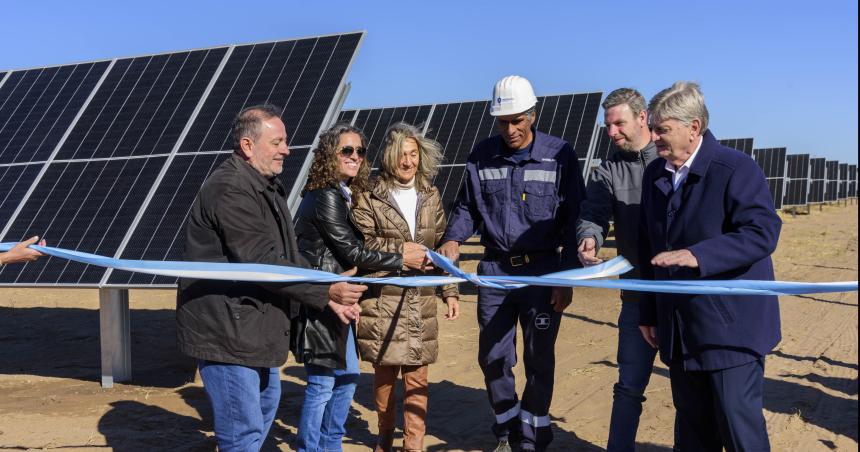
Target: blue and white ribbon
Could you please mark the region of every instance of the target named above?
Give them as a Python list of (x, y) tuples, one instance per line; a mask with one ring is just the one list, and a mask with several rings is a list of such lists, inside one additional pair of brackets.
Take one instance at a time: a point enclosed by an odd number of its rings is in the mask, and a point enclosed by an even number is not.
[[(438, 267), (447, 272), (451, 276), (435, 275), (373, 278), (367, 277), (348, 277), (318, 270), (266, 264), (171, 261), (154, 261), (119, 259), (53, 247), (31, 245), (30, 247), (47, 255), (92, 265), (134, 272), (173, 277), (240, 281), (298, 283), (302, 282), (331, 283), (343, 281), (366, 284), (389, 284), (407, 287), (439, 286), (453, 283), (470, 282), (480, 286), (507, 290), (532, 285), (559, 287), (590, 287), (666, 293), (726, 295), (791, 295), (858, 291), (858, 281), (815, 283), (739, 280), (683, 280), (661, 281), (625, 279), (616, 280), (597, 279), (618, 276), (634, 268), (627, 260), (620, 256), (596, 266), (557, 272), (540, 276), (490, 276), (464, 272), (452, 262), (436, 252), (428, 251), (428, 258)], [(0, 251), (9, 251), (16, 243), (0, 243)]]

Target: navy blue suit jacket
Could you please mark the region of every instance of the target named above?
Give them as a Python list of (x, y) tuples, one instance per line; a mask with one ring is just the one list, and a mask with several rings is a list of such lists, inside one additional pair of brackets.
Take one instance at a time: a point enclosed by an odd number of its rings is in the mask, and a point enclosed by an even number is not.
[[(659, 157), (647, 167), (643, 177), (641, 250), (643, 278), (665, 280), (704, 279), (733, 279), (774, 280), (771, 255), (776, 248), (782, 222), (775, 212), (764, 174), (751, 158), (739, 151), (721, 146), (710, 132), (706, 131), (687, 178), (678, 191), (673, 191), (672, 174), (664, 169), (666, 161)], [(778, 299), (774, 296), (741, 296), (653, 294), (643, 297), (640, 313), (640, 325), (657, 326), (661, 360), (669, 365), (674, 355), (676, 362), (682, 360), (686, 370), (713, 370), (734, 367), (766, 355), (781, 339)], [(698, 259), (699, 269), (653, 267), (649, 259), (662, 251), (688, 249)]]

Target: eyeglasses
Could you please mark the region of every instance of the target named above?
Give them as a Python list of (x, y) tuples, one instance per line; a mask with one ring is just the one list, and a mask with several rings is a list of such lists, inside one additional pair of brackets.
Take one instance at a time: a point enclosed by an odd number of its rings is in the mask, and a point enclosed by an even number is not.
[(367, 154), (367, 149), (364, 147), (359, 147), (355, 148), (351, 146), (345, 146), (340, 149), (341, 155), (345, 157), (351, 157), (355, 152), (358, 156), (363, 158)]

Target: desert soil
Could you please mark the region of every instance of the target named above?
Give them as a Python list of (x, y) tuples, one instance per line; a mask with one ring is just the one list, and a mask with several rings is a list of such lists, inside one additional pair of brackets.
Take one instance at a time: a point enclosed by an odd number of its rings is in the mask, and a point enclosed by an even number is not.
[[(136, 290), (131, 292), (133, 381), (104, 390), (100, 386), (98, 291), (94, 289), (37, 289), (1, 288), (0, 293), (0, 450), (59, 449), (74, 450), (213, 450), (211, 411), (192, 361), (176, 352), (174, 324), (174, 292), (164, 290)], [(858, 301), (857, 292), (781, 298), (783, 340), (766, 360), (765, 413), (773, 450), (858, 450)], [(602, 450), (605, 446), (616, 370), (617, 317), (620, 305), (616, 291), (600, 289), (575, 290), (574, 304), (565, 312), (556, 348), (557, 360), (555, 394), (551, 411), (555, 438), (552, 451)], [(494, 440), (489, 429), (492, 419), (477, 361), (476, 296), (464, 286), (461, 318), (452, 323), (441, 320), (440, 360), (430, 368), (430, 401), (426, 449), (433, 451), (492, 449)], [(858, 211), (855, 205), (813, 207), (810, 215), (784, 216), (784, 227), (775, 259), (778, 279), (810, 282), (858, 280)], [(638, 438), (640, 450), (671, 451), (674, 412), (665, 365), (657, 364), (649, 386)], [(282, 372), (283, 394), (277, 418), (264, 449), (292, 450), (302, 397), (304, 370), (290, 358)], [(375, 439), (376, 423), (371, 394), (373, 369), (365, 363), (348, 423), (345, 451), (370, 450)], [(472, 272), (482, 249), (474, 243), (464, 248), (464, 267)], [(517, 366), (518, 388), (524, 384), (521, 364)], [(615, 250), (608, 248), (601, 252), (610, 257)]]

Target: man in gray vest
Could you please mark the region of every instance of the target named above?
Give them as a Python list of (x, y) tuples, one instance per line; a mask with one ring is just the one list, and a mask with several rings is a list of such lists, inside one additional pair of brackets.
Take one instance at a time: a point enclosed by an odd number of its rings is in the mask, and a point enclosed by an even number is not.
[[(610, 93), (603, 103), (605, 123), (608, 135), (617, 149), (611, 156), (592, 172), (577, 225), (578, 256), (583, 265), (593, 265), (603, 262), (596, 255), (607, 236), (610, 219), (614, 219), (614, 225), (617, 250), (633, 264), (635, 269), (621, 277), (626, 278), (639, 278), (639, 257), (638, 252), (641, 187), (644, 168), (657, 157), (655, 146), (651, 141), (645, 99), (638, 91), (628, 88), (620, 88)], [(614, 398), (607, 447), (608, 451), (633, 451), (646, 387), (649, 381), (656, 352), (644, 339), (639, 330), (639, 294), (631, 291), (621, 291), (622, 306), (618, 322), (619, 331), (617, 355), (619, 378), (614, 387)]]

